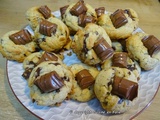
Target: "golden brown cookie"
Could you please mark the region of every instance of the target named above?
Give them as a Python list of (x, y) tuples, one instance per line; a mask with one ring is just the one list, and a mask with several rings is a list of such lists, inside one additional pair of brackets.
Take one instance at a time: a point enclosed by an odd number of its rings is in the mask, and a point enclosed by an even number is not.
[(103, 27), (111, 39), (124, 39), (130, 36), (137, 26), (138, 25), (138, 21), (139, 21), (137, 13), (132, 9), (128, 8), (130, 9), (124, 9), (126, 10), (119, 9), (114, 12), (115, 13), (109, 12), (100, 16), (97, 21), (97, 24)]
[[(74, 77), (72, 91), (70, 94), (71, 99), (76, 100), (82, 102), (86, 102), (90, 100), (95, 97), (95, 96), (93, 88), (94, 83), (95, 79), (99, 72), (96, 68), (80, 63), (78, 64), (72, 64), (70, 67), (69, 65), (70, 69), (74, 75)], [(82, 78), (81, 82), (79, 81), (78, 83), (77, 77), (78, 73), (81, 74), (82, 74), (83, 71), (85, 71), (83, 75), (84, 75), (88, 74), (86, 73), (86, 69), (93, 78), (93, 82), (91, 81), (92, 82), (90, 86), (90, 83), (88, 82), (90, 79), (86, 77), (85, 81), (84, 80), (85, 76), (84, 78)], [(87, 86), (87, 87), (85, 86), (86, 84)], [(83, 88), (84, 87), (86, 88)]]
[(83, 30), (79, 30), (76, 34), (73, 39), (72, 46), (73, 51), (78, 57), (81, 61), (89, 65), (95, 65), (100, 63), (110, 58), (113, 54), (114, 50), (112, 48), (112, 44), (110, 39), (108, 35), (107, 35), (105, 31), (102, 27), (97, 25), (93, 23), (90, 23), (86, 25), (86, 26)]
[(27, 31), (29, 30), (24, 29), (22, 30), (16, 30), (10, 31), (3, 35), (1, 39), (0, 40), (0, 51), (3, 56), (9, 60), (14, 60), (19, 62), (23, 62), (23, 61), (27, 56), (36, 51), (37, 46), (35, 42), (33, 40), (33, 36)]
[(43, 49), (45, 51), (54, 52), (52, 51), (56, 52), (60, 50), (70, 42), (69, 31), (67, 27), (62, 21), (57, 18), (53, 17), (48, 18), (50, 19), (44, 20), (41, 22), (40, 23), (37, 27), (35, 31), (35, 38), (41, 49)]
[(144, 70), (148, 70), (152, 69), (156, 66), (160, 59), (160, 41), (156, 38), (153, 36), (140, 32), (142, 33), (137, 33), (129, 37), (126, 42), (126, 45), (129, 56), (137, 61)]

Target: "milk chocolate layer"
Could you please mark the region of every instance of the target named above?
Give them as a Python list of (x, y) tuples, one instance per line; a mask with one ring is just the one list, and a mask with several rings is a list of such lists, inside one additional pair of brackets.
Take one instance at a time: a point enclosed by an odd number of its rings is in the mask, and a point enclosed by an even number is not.
[(94, 23), (95, 22), (95, 18), (91, 16), (87, 16), (83, 14), (82, 14), (78, 16), (78, 25), (84, 27), (85, 27), (87, 23)]
[(97, 43), (96, 42), (93, 48), (98, 57), (102, 60), (102, 61), (107, 59), (111, 57), (112, 57), (114, 50), (112, 48), (103, 37), (99, 39)]
[(27, 31), (29, 30), (24, 29), (11, 35), (9, 37), (15, 44), (20, 45), (24, 45), (32, 41), (31, 34)]
[(115, 28), (118, 28), (126, 24), (128, 21), (124, 14), (124, 11), (120, 9), (116, 10), (112, 15), (111, 13), (110, 18)]
[(93, 84), (94, 84), (95, 81), (94, 80), (93, 76), (90, 74), (88, 70), (84, 69), (80, 71), (76, 74), (76, 78), (78, 85), (82, 88), (80, 89), (84, 89), (87, 88)]
[(97, 16), (98, 17), (99, 17), (103, 14), (105, 13), (105, 8), (104, 7), (100, 7), (95, 9)]
[(47, 7), (49, 6), (43, 5), (45, 6), (41, 6), (38, 10), (44, 17), (46, 19), (48, 19), (51, 15), (51, 10)]
[(112, 66), (124, 68), (127, 68), (127, 53), (123, 52), (119, 52), (121, 53), (116, 53), (113, 55), (112, 62)]
[(160, 40), (158, 40), (155, 36), (151, 35), (149, 36), (147, 36), (142, 39), (142, 41), (144, 45), (148, 50), (149, 55), (150, 55), (153, 56), (151, 55), (158, 53), (156, 52), (160, 52)]
[(41, 91), (42, 93), (46, 93), (51, 92), (55, 90), (60, 89), (64, 84), (64, 83), (62, 79), (57, 73), (56, 71), (52, 71), (52, 72), (45, 74), (35, 80), (34, 83)]
[(137, 97), (138, 91), (138, 84), (135, 82), (133, 82), (129, 80), (116, 76), (115, 75), (114, 80), (112, 84), (112, 89), (111, 93), (118, 96), (132, 101), (133, 99)]
[(39, 64), (45, 61), (57, 61), (58, 59), (58, 57), (53, 54), (55, 53), (45, 51), (41, 57), (37, 64)]
[(40, 33), (46, 36), (51, 36), (51, 34), (55, 34), (55, 33), (57, 29), (57, 25), (46, 20), (43, 20), (40, 24), (39, 31)]
[(81, 14), (85, 14), (87, 10), (87, 7), (85, 5), (83, 0), (79, 0), (70, 10), (70, 12), (72, 15), (79, 16)]
[(70, 6), (68, 5), (64, 6), (60, 8), (61, 17), (63, 18), (63, 14), (64, 16), (66, 9)]

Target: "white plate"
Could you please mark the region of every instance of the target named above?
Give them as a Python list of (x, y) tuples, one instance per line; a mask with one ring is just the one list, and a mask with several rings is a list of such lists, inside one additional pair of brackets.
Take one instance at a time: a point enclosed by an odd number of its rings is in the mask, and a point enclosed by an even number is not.
[[(94, 99), (90, 101), (85, 103), (81, 103), (69, 100), (62, 103), (62, 105), (58, 107), (47, 107), (39, 106), (32, 102), (29, 95), (29, 88), (27, 84), (27, 81), (21, 76), (23, 72), (23, 68), (21, 63), (18, 63), (14, 61), (7, 61), (7, 74), (9, 83), (12, 90), (15, 95), (22, 105), (33, 114), (39, 118), (47, 120), (122, 120), (131, 119), (135, 117), (139, 114), (147, 107), (148, 107), (155, 96), (159, 88), (160, 80), (159, 76), (160, 74), (160, 64), (157, 65), (153, 70), (142, 72), (140, 81), (139, 82), (139, 97), (136, 102), (135, 106), (133, 107), (128, 111), (123, 114), (115, 115), (108, 115), (101, 107), (97, 99)], [(70, 56), (65, 55), (65, 57), (64, 62), (68, 65), (75, 63), (79, 63), (80, 62), (74, 53)], [(59, 17), (60, 15), (59, 11), (57, 11), (53, 13), (55, 16)], [(139, 31), (140, 29), (136, 30)]]

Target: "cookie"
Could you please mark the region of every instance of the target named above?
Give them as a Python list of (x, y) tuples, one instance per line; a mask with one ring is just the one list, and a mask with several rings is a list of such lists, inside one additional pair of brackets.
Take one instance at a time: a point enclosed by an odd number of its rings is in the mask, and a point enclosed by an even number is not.
[(96, 78), (95, 84), (94, 87), (95, 94), (100, 103), (104, 110), (108, 111), (106, 112), (118, 113), (122, 113), (126, 111), (133, 106), (135, 102), (138, 97), (138, 86), (137, 79), (133, 73), (129, 70), (128, 69), (114, 68), (108, 68), (110, 69), (105, 69), (101, 71), (100, 72)]
[(131, 59), (130, 58), (128, 55), (128, 53), (124, 52), (115, 52), (112, 58), (105, 61), (103, 65), (102, 63), (102, 69), (108, 69), (112, 67), (112, 68), (117, 67), (121, 68), (122, 69), (127, 69), (133, 72), (137, 79), (138, 80), (140, 80), (141, 68), (137, 62)]
[(36, 6), (28, 9), (25, 14), (27, 21), (28, 19), (29, 24), (32, 28), (34, 31), (36, 28), (42, 20), (47, 19), (50, 17), (54, 17), (53, 16), (50, 9), (45, 5), (43, 6)]
[(24, 59), (23, 63), (23, 67), (24, 71), (22, 75), (27, 81), (29, 77), (31, 72), (33, 69), (35, 67), (42, 62), (47, 61), (55, 61), (59, 63), (62, 63), (62, 59), (59, 57), (63, 57), (52, 52), (40, 51), (41, 52), (36, 52), (31, 54)]
[[(70, 67), (69, 65), (70, 69), (74, 75), (75, 80), (74, 78), (73, 83), (72, 92), (70, 94), (70, 98), (77, 101), (82, 102), (86, 102), (90, 100), (95, 97), (94, 91), (93, 88), (94, 83), (95, 79), (99, 72), (96, 68), (89, 66), (85, 64), (80, 63), (78, 64), (72, 64)], [(81, 82), (78, 82), (77, 77), (78, 73), (80, 73), (80, 74), (84, 71), (86, 71), (86, 69), (93, 78), (93, 83), (92, 80), (90, 85), (88, 81), (91, 80), (88, 78), (86, 79), (87, 81), (81, 80)], [(87, 85), (87, 86), (84, 85), (88, 84)], [(86, 77), (82, 78), (83, 79)], [(84, 75), (86, 75), (85, 73)]]
[(109, 12), (100, 16), (97, 21), (97, 24), (103, 27), (111, 39), (124, 39), (129, 37), (135, 29), (136, 27), (137, 29), (138, 21), (139, 21), (137, 13), (132, 9), (128, 8), (130, 9), (124, 9), (126, 10), (119, 9), (117, 10), (113, 13)]
[(73, 50), (73, 51), (78, 57), (81, 61), (89, 65), (95, 65), (100, 63), (111, 57), (112, 57), (114, 50), (112, 49), (112, 45), (111, 41), (109, 37), (106, 33), (104, 29), (100, 26), (97, 25), (93, 23), (88, 23), (84, 29), (83, 30), (79, 30), (74, 36), (71, 47)]
[(57, 18), (53, 17), (51, 17), (46, 20), (44, 20), (41, 22), (40, 23), (37, 27), (35, 31), (35, 38), (41, 49), (45, 51), (52, 52), (58, 52), (60, 50), (70, 42), (69, 31), (67, 27), (62, 21)]
[(19, 62), (23, 62), (23, 61), (27, 56), (36, 51), (37, 47), (38, 48), (36, 44), (33, 40), (33, 36), (27, 31), (29, 30), (23, 29), (21, 30), (14, 30), (10, 31), (3, 35), (1, 39), (0, 40), (0, 51), (3, 56), (9, 60), (14, 60)]
[(152, 69), (156, 66), (160, 59), (160, 41), (155, 37), (151, 35), (149, 35), (145, 33), (136, 33), (129, 37), (126, 41), (126, 46), (129, 56), (137, 61), (144, 70), (148, 70)]
[(77, 3), (73, 3), (67, 6), (67, 5), (63, 7), (60, 8), (60, 9), (62, 20), (68, 27), (72, 34), (73, 33), (74, 33), (80, 29), (83, 29), (86, 25), (88, 23), (95, 23), (97, 19), (97, 15), (94, 9), (95, 8), (92, 8), (89, 4), (85, 3), (84, 2), (83, 0), (79, 0)]
[(28, 81), (28, 85), (30, 89), (30, 96), (33, 102), (36, 102), (37, 105), (46, 106), (51, 106), (60, 105), (66, 98), (67, 100), (68, 95), (71, 91), (73, 78), (73, 74), (72, 73), (66, 66), (59, 63), (55, 61), (46, 61), (41, 63), (33, 69), (30, 76)]

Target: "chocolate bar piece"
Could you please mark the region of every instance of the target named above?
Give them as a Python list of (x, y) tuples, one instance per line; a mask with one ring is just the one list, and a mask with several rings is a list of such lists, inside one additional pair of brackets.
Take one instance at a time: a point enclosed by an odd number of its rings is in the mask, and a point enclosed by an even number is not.
[(110, 18), (115, 28), (118, 28), (126, 24), (128, 21), (125, 15), (124, 16), (124, 11), (120, 9), (116, 10), (112, 15), (111, 13)]
[(61, 17), (63, 18), (63, 14), (64, 16), (66, 9), (70, 6), (68, 5), (64, 6), (60, 8)]
[(134, 82), (131, 81), (117, 76), (114, 76), (114, 79), (112, 85), (112, 89), (111, 93), (118, 96), (132, 101), (133, 99), (137, 97), (138, 91), (138, 83)]
[(151, 55), (158, 53), (156, 52), (160, 52), (160, 40), (158, 40), (155, 36), (151, 35), (147, 36), (142, 39), (142, 41), (144, 45), (148, 50), (149, 55), (150, 55), (153, 56)]
[(105, 8), (104, 7), (100, 7), (95, 9), (97, 16), (98, 17), (99, 17), (103, 14), (105, 13)]
[(50, 38), (51, 34), (55, 34), (55, 33), (57, 29), (57, 25), (46, 20), (43, 20), (40, 24), (39, 31), (40, 33), (46, 36), (49, 36)]
[(87, 10), (87, 7), (85, 5), (83, 0), (79, 0), (70, 10), (70, 12), (72, 15), (79, 16), (81, 14), (85, 14)]
[(114, 50), (112, 48), (103, 37), (99, 39), (98, 42), (95, 43), (93, 48), (98, 57), (103, 61), (111, 57), (112, 57), (112, 56), (114, 52)]
[(45, 17), (43, 18), (48, 19), (51, 15), (51, 10), (45, 5), (43, 6), (42, 6), (37, 10)]
[(41, 57), (37, 64), (39, 64), (45, 61), (57, 61), (58, 59), (58, 57), (53, 54), (55, 53), (45, 51), (43, 55)]
[(112, 62), (112, 66), (124, 68), (127, 68), (127, 53), (123, 52), (119, 52), (121, 53), (117, 53), (113, 55)]
[(87, 16), (83, 14), (82, 14), (78, 16), (78, 25), (82, 27), (85, 27), (87, 23), (94, 23), (95, 22), (95, 18), (91, 16)]
[(41, 91), (42, 93), (46, 93), (51, 92), (55, 90), (60, 89), (63, 85), (64, 87), (64, 83), (62, 79), (57, 73), (56, 71), (52, 71), (52, 72), (45, 74), (35, 80), (34, 83)]
[(76, 74), (76, 78), (78, 85), (82, 88), (80, 89), (84, 89), (87, 88), (93, 84), (94, 84), (95, 81), (94, 80), (93, 76), (90, 74), (88, 70), (84, 69), (80, 71)]
[(11, 35), (9, 37), (15, 44), (20, 45), (24, 45), (32, 41), (31, 34), (27, 31), (29, 30), (24, 29)]

